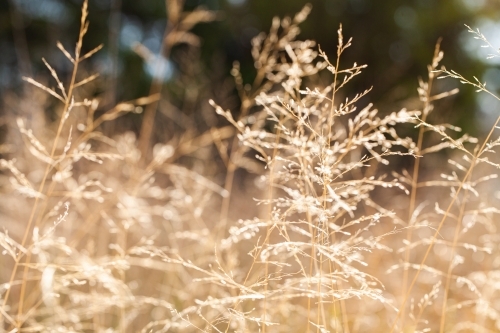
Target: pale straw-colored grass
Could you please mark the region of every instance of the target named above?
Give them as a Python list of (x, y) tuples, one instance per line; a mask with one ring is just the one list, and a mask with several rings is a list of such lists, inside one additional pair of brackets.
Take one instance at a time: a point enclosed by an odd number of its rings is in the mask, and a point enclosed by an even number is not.
[[(372, 88), (350, 95), (345, 88), (355, 76), (361, 75), (365, 65), (343, 66), (342, 56), (353, 40), (345, 39), (341, 25), (337, 32), (338, 48), (334, 58), (324, 53), (314, 41), (298, 41), (299, 26), (312, 9), (308, 6), (292, 18), (274, 19), (268, 34), (261, 33), (253, 40), (252, 54), (256, 68), (255, 82), (246, 86), (236, 62), (231, 72), (241, 100), (241, 110), (225, 110), (217, 100), (209, 100), (221, 125), (202, 132), (191, 126), (168, 142), (152, 144), (156, 112), (163, 102), (161, 78), (154, 79), (148, 96), (120, 103), (104, 112), (88, 94), (99, 75), (83, 73), (79, 64), (100, 50), (100, 45), (83, 55), (82, 47), (88, 26), (88, 2), (83, 3), (80, 31), (74, 52), (61, 44), (56, 45), (73, 67), (71, 78), (61, 78), (48, 59), (44, 61), (53, 84), (26, 77), (26, 82), (45, 94), (33, 110), (41, 110), (47, 97), (59, 102), (57, 122), (41, 125), (31, 118), (6, 118), (11, 127), (10, 140), (22, 142), (23, 149), (12, 151), (0, 163), (2, 188), (0, 246), (3, 252), (0, 262), (0, 332), (484, 332), (495, 332), (500, 326), (498, 245), (498, 194), (495, 188), (498, 166), (494, 154), (500, 142), (496, 132), (498, 120), (485, 138), (478, 140), (460, 132), (456, 126), (433, 123), (434, 103), (459, 91), (435, 91), (435, 79), (450, 77), (499, 98), (483, 84), (440, 66), (444, 58), (438, 42), (425, 80), (420, 78), (418, 92), (421, 108), (388, 113), (362, 101)], [(215, 14), (201, 9), (184, 14), (177, 0), (168, 0), (170, 21), (179, 23), (167, 28), (163, 56), (177, 43), (197, 44), (197, 37), (188, 31), (198, 22), (214, 20)], [(131, 132), (104, 134), (103, 125), (129, 113), (141, 113), (146, 109), (139, 139)], [(449, 160), (430, 169), (423, 162), (443, 159), (438, 153), (447, 149)], [(147, 61), (158, 59), (141, 44), (135, 49)], [(330, 81), (325, 85), (308, 86), (320, 74)], [(236, 172), (246, 169), (246, 187), (243, 191)], [(411, 160), (411, 170), (400, 169), (402, 160)], [(491, 47), (481, 32), (468, 29)], [(196, 160), (203, 156), (203, 168)]]

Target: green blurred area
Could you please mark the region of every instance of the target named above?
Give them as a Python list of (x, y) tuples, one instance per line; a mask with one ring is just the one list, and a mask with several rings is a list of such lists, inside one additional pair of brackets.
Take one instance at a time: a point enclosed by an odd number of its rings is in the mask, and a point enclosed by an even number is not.
[[(445, 54), (442, 64), (470, 78), (474, 75), (483, 81), (487, 80), (493, 92), (500, 88), (500, 73), (497, 69), (498, 59), (487, 62), (481, 52), (481, 41), (474, 40), (463, 24), (481, 28), (494, 46), (500, 46), (499, 29), (500, 2), (484, 0), (312, 0), (312, 13), (301, 26), (302, 32), (298, 39), (314, 39), (331, 58), (335, 59), (338, 27), (342, 22), (345, 39), (353, 36), (353, 45), (346, 53), (341, 63), (347, 66), (353, 63), (368, 64), (368, 68), (347, 88), (349, 95), (373, 86), (373, 91), (362, 102), (372, 102), (384, 113), (403, 107), (418, 108), (417, 77), (426, 75), (426, 66), (431, 60), (436, 41), (442, 37), (442, 49)], [(197, 85), (196, 89), (211, 92), (198, 94), (198, 105), (205, 103), (203, 96), (218, 96), (234, 61), (240, 61), (244, 82), (251, 82), (255, 74), (251, 52), (251, 39), (261, 31), (268, 31), (273, 16), (295, 15), (307, 2), (296, 0), (186, 0), (184, 6), (186, 12), (201, 6), (218, 13), (218, 21), (196, 25), (192, 32), (201, 37), (200, 48), (183, 45), (176, 46), (170, 54), (165, 83), (171, 102), (180, 107), (190, 85)], [(90, 28), (86, 40), (86, 51), (103, 42), (105, 48), (86, 63), (88, 72), (101, 72), (101, 86), (92, 93), (99, 97), (113, 86), (112, 97), (108, 96), (107, 104), (147, 95), (152, 79), (143, 60), (131, 49), (134, 42), (141, 42), (153, 52), (158, 53), (167, 20), (164, 0), (89, 0)], [(55, 45), (58, 40), (71, 51), (78, 35), (81, 0), (2, 0), (0, 6), (0, 95), (11, 92), (20, 93), (24, 84), (21, 75), (35, 76), (49, 75), (40, 58), (46, 58), (62, 76), (69, 73), (70, 65)], [(498, 105), (490, 99), (476, 95), (470, 87), (462, 86), (460, 94), (437, 105), (440, 109), (437, 113), (442, 120), (463, 127), (465, 131), (476, 134), (488, 126), (498, 109)], [(448, 79), (437, 82), (436, 93), (459, 86), (457, 82)], [(226, 105), (237, 109), (237, 101)], [(190, 63), (196, 64), (196, 69), (190, 68)]]

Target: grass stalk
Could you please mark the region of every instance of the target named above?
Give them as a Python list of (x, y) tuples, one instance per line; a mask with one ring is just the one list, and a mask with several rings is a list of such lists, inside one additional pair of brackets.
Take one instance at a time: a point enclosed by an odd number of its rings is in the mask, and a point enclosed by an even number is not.
[[(66, 114), (70, 111), (69, 107), (70, 107), (79, 64), (80, 60), (80, 53), (82, 48), (83, 40), (88, 28), (88, 23), (87, 19), (88, 13), (88, 0), (85, 0), (82, 7), (82, 12), (79, 36), (75, 49), (74, 64), (65, 102), (63, 110), (50, 154), (50, 158), (53, 159), (54, 157), (66, 118)], [(26, 282), (29, 269), (29, 256), (26, 260), (26, 265), (24, 269), (19, 300), (18, 311), (18, 318), (20, 318), (23, 311), (23, 306), (24, 296), (26, 289)], [(27, 243), (36, 211), (39, 203), (39, 197), (36, 197), (35, 201), (32, 207), (30, 216), (20, 245), (24, 247)], [(51, 165), (47, 163), (38, 191), (39, 193), (43, 193), (48, 176), (51, 169)], [(10, 286), (14, 280), (19, 264), (21, 253), (20, 253), (13, 267), (9, 284)], [(2, 310), (4, 310), (9, 297), (11, 288), (8, 288), (3, 299)]]
[(467, 171), (465, 175), (462, 179), (458, 188), (443, 216), (429, 244), (422, 260), (409, 287), (407, 292), (406, 292), (402, 303), (399, 307), (396, 317), (390, 329), (390, 333), (393, 333), (396, 328), (397, 322), (398, 322), (402, 312), (401, 310), (406, 304), (406, 303), (423, 267), (427, 260), (431, 250), (443, 226), (445, 221), (449, 215), (452, 207), (456, 201), (467, 179), (468, 179), (472, 172), (479, 155), (483, 152), (485, 148), (493, 134), (493, 133), (500, 121), (500, 117), (498, 117), (495, 122), (493, 126), (484, 140), (480, 148), (474, 156), (470, 166)]

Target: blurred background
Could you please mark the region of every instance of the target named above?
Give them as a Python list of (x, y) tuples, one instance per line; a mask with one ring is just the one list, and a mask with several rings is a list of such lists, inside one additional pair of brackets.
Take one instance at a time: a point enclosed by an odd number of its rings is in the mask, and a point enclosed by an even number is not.
[[(404, 106), (418, 108), (417, 77), (427, 75), (426, 65), (431, 61), (436, 41), (442, 37), (442, 49), (445, 54), (442, 64), (472, 79), (473, 74), (486, 83), (494, 92), (500, 88), (500, 58), (486, 59), (487, 52), (463, 24), (480, 29), (495, 47), (500, 46), (500, 2), (490, 0), (449, 0), (445, 1), (425, 0), (311, 0), (313, 8), (309, 18), (301, 26), (302, 32), (298, 39), (314, 39), (331, 58), (335, 58), (338, 26), (342, 23), (345, 37), (353, 36), (353, 45), (344, 56), (343, 64), (368, 64), (368, 68), (347, 88), (354, 93), (373, 85), (373, 90), (363, 103), (373, 102), (384, 113)], [(211, 126), (217, 121), (207, 106), (207, 99), (212, 98), (225, 107), (237, 109), (239, 101), (229, 73), (234, 61), (239, 61), (244, 82), (251, 83), (255, 74), (251, 52), (251, 39), (260, 32), (269, 30), (273, 16), (292, 16), (302, 8), (306, 0), (185, 0), (184, 10), (188, 12), (200, 6), (217, 13), (215, 21), (197, 24), (191, 31), (200, 38), (198, 43), (179, 43), (170, 51), (161, 75), (164, 86), (163, 92), (174, 109), (173, 113), (163, 112), (158, 121), (160, 130), (169, 129), (168, 122), (196, 121)], [(84, 49), (89, 50), (102, 43), (104, 48), (87, 62), (85, 68), (89, 73), (100, 72), (99, 85), (95, 85), (92, 94), (100, 98), (102, 110), (117, 102), (147, 95), (155, 72), (134, 49), (137, 41), (154, 53), (159, 53), (163, 34), (168, 23), (164, 0), (89, 0), (90, 26)], [(0, 5), (0, 112), (17, 112), (8, 98), (22, 95), (26, 85), (21, 79), (22, 75), (48, 78), (49, 74), (42, 61), (44, 57), (60, 73), (69, 74), (69, 63), (55, 46), (58, 40), (69, 50), (73, 49), (78, 34), (82, 0), (1, 0)], [(499, 106), (494, 99), (484, 94), (475, 94), (471, 88), (463, 86), (459, 95), (438, 104), (440, 117), (445, 121), (462, 127), (467, 132), (477, 135), (484, 129), (488, 129), (496, 115)], [(451, 79), (438, 81), (436, 92), (456, 87), (459, 83)], [(141, 115), (126, 117), (126, 127), (139, 131)], [(191, 118), (191, 110), (198, 110), (195, 116)], [(160, 133), (156, 140), (163, 139)]]

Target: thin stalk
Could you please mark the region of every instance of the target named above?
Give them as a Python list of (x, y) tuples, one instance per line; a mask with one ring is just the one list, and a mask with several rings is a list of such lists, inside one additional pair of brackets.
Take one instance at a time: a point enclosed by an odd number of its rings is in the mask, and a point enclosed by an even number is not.
[[(330, 114), (328, 118), (328, 136), (326, 141), (327, 143), (327, 149), (329, 149), (331, 144), (330, 139), (332, 135), (332, 129), (334, 120), (335, 102), (335, 98), (337, 90), (337, 84), (338, 72), (340, 64), (340, 57), (342, 53), (343, 49), (343, 44), (341, 44), (339, 38), (339, 45), (338, 43), (336, 62), (333, 81), (332, 88), (332, 96), (331, 101)], [(345, 302), (342, 298), (340, 301), (342, 319), (343, 323), (343, 332), (346, 328), (346, 332), (349, 332), (347, 318), (345, 312), (346, 309)], [(327, 188), (329, 181), (324, 174), (323, 181), (323, 209), (327, 210), (326, 209), (326, 197), (328, 192)], [(336, 302), (334, 298), (332, 300), (334, 307), (334, 311), (336, 314)], [(342, 25), (341, 27), (340, 25), (339, 34), (341, 34)], [(322, 160), (325, 158), (324, 151), (323, 152)], [(336, 289), (339, 290), (338, 284), (336, 284)], [(335, 241), (335, 236), (333, 233), (333, 241)], [(329, 266), (331, 274), (331, 262)], [(328, 235), (328, 225), (326, 231)], [(335, 163), (333, 167), (337, 166)], [(337, 333), (337, 326), (335, 329)], [(342, 157), (338, 159), (340, 161)]]
[[(118, 243), (119, 243), (122, 250), (120, 254), (122, 260), (126, 260), (126, 258), (124, 258), (126, 252), (127, 236), (127, 229), (123, 228), (122, 228), (120, 233), (117, 235), (118, 239)], [(125, 310), (125, 306), (123, 305), (119, 307), (119, 332), (121, 333), (125, 333), (126, 331)], [(119, 270), (120, 279), (121, 279), (123, 283), (126, 283), (126, 271), (122, 269)]]
[[(451, 284), (451, 274), (454, 267), (453, 264), (453, 257), (459, 237), (461, 229), (461, 222), (463, 218), (468, 197), (469, 191), (465, 191), (459, 214), (457, 218), (453, 242), (451, 249), (451, 259), (449, 263), (446, 277), (446, 281), (444, 291), (443, 302), (441, 312), (440, 329), (439, 333), (444, 333), (447, 301), (449, 293), (449, 289)], [(469, 176), (469, 180), (473, 177)]]
[[(411, 183), (411, 187), (410, 202), (408, 214), (408, 226), (410, 224), (413, 217), (414, 212), (416, 204), (416, 200), (418, 185), (420, 162), (421, 157), (417, 157), (415, 160), (412, 177)], [(433, 80), (429, 78), (428, 87), (426, 94), (426, 100), (424, 106), (424, 111), (422, 117), (422, 121), (425, 122), (427, 121), (428, 112), (430, 105), (429, 101)], [(425, 129), (423, 126), (420, 126), (418, 134), (417, 144), (416, 149), (417, 154), (422, 150), (423, 140)], [(402, 290), (406, 291), (409, 275), (408, 268), (405, 266), (403, 276), (403, 283)], [(404, 262), (408, 264), (410, 257), (410, 248), (408, 244), (405, 250)], [(412, 240), (412, 229), (410, 226), (407, 230), (406, 240), (409, 245)], [(402, 327), (404, 327), (405, 313), (406, 308), (401, 308), (402, 313), (401, 317)]]
[[(273, 194), (274, 171), (275, 163), (272, 163), (269, 173), (270, 174), (269, 179), (269, 185), (268, 189), (269, 197), (269, 208), (268, 212), (269, 222), (273, 221), (272, 220), (272, 206)], [(264, 295), (264, 320), (266, 319), (267, 307), (267, 299), (268, 283), (267, 279), (269, 272), (269, 264), (266, 259), (265, 266), (265, 279), (264, 286), (265, 290)], [(281, 133), (281, 126), (278, 126), (275, 141), (275, 146), (273, 150), (272, 159), (274, 161), (278, 153), (278, 148), (277, 148), (279, 141)], [(271, 224), (267, 223), (266, 234), (270, 235), (270, 225)], [(264, 323), (262, 332), (265, 333), (266, 331), (266, 326)], [(283, 114), (280, 118), (280, 125), (283, 120)], [(261, 247), (264, 247), (268, 242), (264, 242)], [(266, 237), (266, 241), (270, 238)]]
[[(222, 235), (227, 226), (229, 214), (229, 209), (231, 200), (231, 196), (234, 180), (235, 173), (239, 166), (233, 161), (237, 161), (242, 157), (245, 150), (239, 147), (239, 139), (235, 136), (231, 144), (230, 152), (227, 163), (227, 171), (225, 179), (224, 189), (228, 195), (224, 197), (221, 206), (220, 222), (217, 224), (216, 239), (223, 236)], [(240, 110), (240, 119), (244, 118), (250, 111), (250, 105), (249, 101), (256, 97), (261, 90), (258, 88), (254, 88), (255, 92), (249, 96), (246, 95), (245, 91), (241, 91), (240, 93), (242, 100), (242, 104)], [(260, 69), (257, 74), (254, 84), (260, 84), (262, 79), (256, 80), (262, 76), (263, 69)]]
[(411, 292), (421, 271), (440, 232), (444, 224), (444, 222), (448, 216), (450, 212), (452, 207), (457, 199), (466, 181), (469, 177), (474, 167), (479, 156), (484, 150), (493, 133), (497, 126), (500, 121), (500, 115), (495, 122), (480, 148), (474, 156), (470, 166), (467, 171), (450, 203), (437, 228), (434, 234), (423, 258), (406, 294), (403, 302), (400, 306), (395, 319), (391, 327), (390, 333), (393, 333), (395, 329), (400, 317), (402, 312), (401, 309), (405, 306)]
[[(310, 328), (311, 306), (311, 297), (308, 297), (307, 300), (307, 329), (307, 333), (310, 333)], [(314, 241), (312, 241), (313, 245), (311, 248), (311, 256), (309, 268), (309, 275), (311, 278), (313, 270), (314, 254), (315, 250), (314, 245)], [(312, 227), (311, 222), (312, 224), (312, 220), (310, 212), (308, 210), (307, 214), (309, 225), (309, 231), (312, 236), (312, 239), (314, 240), (316, 229)], [(309, 289), (309, 281), (308, 283), (308, 291)], [(335, 307), (335, 302), (334, 305)]]
[[(234, 172), (238, 169), (238, 165), (232, 161), (238, 160), (242, 156), (244, 151), (238, 147), (239, 141), (235, 136), (232, 143), (227, 164), (227, 170), (224, 189), (230, 194), (222, 199), (220, 221), (217, 226), (216, 239), (220, 236), (220, 233), (224, 231), (227, 226), (232, 189), (234, 181)], [(242, 119), (247, 116), (252, 106), (252, 101), (259, 95), (262, 90), (264, 81), (266, 77), (266, 66), (260, 66), (252, 83), (250, 93), (246, 92), (242, 83), (241, 76), (237, 75), (235, 81), (241, 101), (240, 114), (239, 119)], [(262, 62), (270, 58), (276, 58), (277, 51), (273, 50), (274, 43), (270, 42), (264, 44), (264, 46), (261, 52), (259, 61)], [(287, 28), (281, 33), (285, 36), (288, 32), (289, 28)]]
[[(224, 197), (221, 206), (221, 213), (220, 222), (217, 227), (216, 238), (222, 237), (221, 233), (223, 233), (226, 228), (228, 219), (230, 203), (234, 179), (234, 175), (237, 168), (237, 165), (232, 161), (241, 158), (239, 151), (232, 153), (233, 151), (232, 149), (228, 159), (227, 169), (224, 188), (228, 195)], [(239, 140), (235, 137), (232, 143), (232, 148), (237, 149), (237, 145)]]
[[(411, 244), (413, 230), (410, 225), (412, 220), (416, 204), (416, 200), (418, 185), (420, 162), (421, 157), (417, 157), (415, 160), (411, 182), (411, 186), (410, 203), (408, 213), (408, 226), (410, 226), (407, 230), (406, 240), (408, 244)], [(441, 40), (438, 40), (435, 47), (433, 58), (433, 64), (428, 73), (428, 77), (427, 88), (425, 92), (425, 97), (422, 117), (422, 121), (426, 122), (431, 109), (431, 94), (433, 83), (435, 76), (433, 72), (435, 68), (434, 64), (438, 65), (436, 61), (439, 57)], [(421, 152), (423, 144), (423, 140), (425, 129), (422, 125), (419, 129), (416, 150), (417, 155)], [(408, 268), (405, 266), (403, 274), (403, 283), (402, 288), (403, 292), (406, 292), (408, 282), (409, 274)], [(404, 263), (409, 263), (410, 255), (410, 247), (408, 245), (405, 250)], [(406, 307), (401, 308), (401, 324), (404, 329), (405, 313)]]
[[(48, 206), (49, 202), (48, 198), (50, 198), (53, 190), (55, 186), (55, 182), (51, 182), (49, 186), (46, 196), (47, 200), (44, 201), (43, 207), (39, 210), (38, 217), (35, 222), (35, 226), (39, 226), (45, 212)], [(28, 280), (27, 275), (28, 265), (31, 261), (32, 252), (30, 247), (27, 247), (27, 251), (25, 261), (25, 265), (23, 273), (23, 281)], [(31, 291), (31, 294), (30, 294), (32, 301), (28, 298), (26, 304), (31, 308), (33, 303), (35, 302), (36, 298), (32, 297), (35, 295), (35, 291)], [(21, 253), (19, 259), (19, 263), (23, 257), (23, 253)], [(22, 325), (21, 321), (18, 325)], [(25, 286), (23, 283), (21, 287)], [(18, 309), (18, 310), (22, 307), (19, 307)], [(23, 301), (24, 304), (24, 298)]]
[[(88, 6), (88, 0), (85, 0), (82, 7), (82, 11), (81, 24), (79, 36), (75, 50), (75, 60), (67, 96), (54, 141), (52, 147), (50, 155), (50, 160), (54, 157), (62, 131), (66, 117), (66, 115), (69, 111), (69, 107), (73, 96), (73, 91), (79, 62), (83, 39), (88, 27), (88, 23), (86, 20), (88, 14), (87, 10)], [(32, 208), (26, 229), (20, 246), (25, 247), (30, 233), (36, 211), (40, 200), (38, 196), (35, 200), (34, 204)], [(24, 269), (18, 308), (18, 318), (20, 318), (23, 311), (23, 302), (26, 289), (26, 280), (29, 269), (28, 260)], [(40, 185), (37, 191), (42, 194), (50, 171), (53, 167), (49, 164), (47, 164)], [(15, 261), (9, 282), (9, 285), (12, 285), (20, 263), (20, 258), (23, 254), (19, 254)], [(9, 298), (11, 288), (8, 288), (3, 299), (2, 310), (4, 310)]]
[[(150, 150), (151, 139), (153, 132), (156, 114), (160, 99), (158, 99), (147, 105), (144, 112), (139, 137), (138, 147), (141, 153), (142, 162), (145, 164), (149, 156)], [(162, 65), (162, 58), (167, 59), (170, 57), (171, 45), (166, 42), (170, 33), (172, 33), (175, 28), (176, 19), (172, 23), (169, 19), (166, 27), (162, 40), (159, 53), (156, 58), (155, 71), (149, 92), (149, 96), (156, 94), (161, 94), (163, 86), (164, 76), (165, 71), (161, 71), (160, 69)]]
[[(246, 284), (255, 265), (256, 259), (260, 254), (269, 240), (269, 238), (274, 228), (268, 222), (266, 230), (266, 236), (258, 252), (255, 256), (249, 270), (246, 275), (243, 285)], [(269, 173), (270, 173), (269, 186), (268, 192), (269, 194), (269, 200), (270, 202), (268, 214), (270, 221), (272, 217), (272, 207), (271, 203), (273, 196), (273, 188), (272, 186), (274, 178), (274, 163), (272, 163)], [(232, 163), (230, 158), (228, 162), (228, 173), (226, 177), (230, 182), (226, 184), (226, 189), (227, 191), (231, 190), (234, 177), (234, 172), (236, 168), (236, 164)], [(275, 147), (273, 151), (272, 160), (274, 160), (278, 153), (277, 143), (278, 144), (281, 132), (281, 126), (278, 126), (277, 133), (275, 139)], [(221, 212), (226, 212), (225, 219), (225, 224), (227, 224), (227, 213), (229, 209), (229, 200), (226, 200), (222, 207), (226, 209)], [(268, 263), (266, 260), (265, 267), (265, 277), (266, 281), (265, 286), (265, 291), (264, 295), (268, 294), (267, 293), (267, 289)], [(264, 301), (264, 321), (266, 316), (267, 308), (266, 295)], [(265, 333), (266, 331), (266, 326), (264, 323), (262, 332)], [(228, 332), (230, 325), (229, 321), (225, 332)], [(230, 167), (234, 168), (231, 173), (229, 170)], [(236, 308), (240, 303), (239, 301), (234, 307)], [(283, 118), (284, 117), (280, 117), (280, 125)], [(221, 228), (223, 229), (218, 229), (223, 231), (226, 228)], [(241, 154), (241, 149), (237, 153)], [(231, 175), (229, 178), (227, 177), (230, 173)], [(226, 196), (230, 198), (230, 195)]]
[[(165, 29), (161, 45), (160, 50), (155, 60), (155, 73), (150, 88), (150, 95), (160, 95), (162, 90), (166, 71), (159, 71), (160, 67), (169, 57), (173, 46), (180, 42), (178, 36), (186, 33), (191, 27), (199, 22), (213, 20), (213, 18), (207, 18), (193, 21), (188, 19), (185, 12), (181, 12), (184, 5), (185, 0), (165, 0), (167, 12), (167, 25)], [(159, 99), (147, 105), (143, 116), (139, 138), (138, 146), (141, 153), (142, 163), (145, 164), (149, 157), (151, 145), (151, 138), (154, 130), (155, 118), (159, 103)]]

